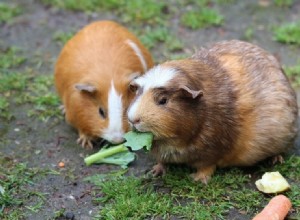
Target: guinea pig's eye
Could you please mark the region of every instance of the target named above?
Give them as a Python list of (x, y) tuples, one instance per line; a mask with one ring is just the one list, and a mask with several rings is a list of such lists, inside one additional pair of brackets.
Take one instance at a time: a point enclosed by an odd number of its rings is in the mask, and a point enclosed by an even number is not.
[(129, 90), (134, 93), (136, 93), (136, 92), (138, 89), (138, 85), (132, 83), (130, 84), (129, 85)]
[(106, 117), (105, 114), (104, 110), (101, 108), (99, 108), (99, 113), (102, 118), (105, 118)]
[(166, 97), (162, 97), (158, 100), (157, 104), (160, 105), (165, 105), (167, 103), (168, 99)]

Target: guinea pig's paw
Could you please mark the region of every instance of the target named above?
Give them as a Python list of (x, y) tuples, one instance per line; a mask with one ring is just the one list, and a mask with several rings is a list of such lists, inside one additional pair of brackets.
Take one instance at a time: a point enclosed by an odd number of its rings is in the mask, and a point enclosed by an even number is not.
[(84, 148), (89, 149), (93, 149), (93, 146), (91, 138), (90, 138), (87, 136), (83, 134), (80, 134), (79, 138), (77, 140), (77, 144), (81, 145)]
[(159, 163), (154, 166), (153, 167), (151, 171), (151, 173), (154, 174), (152, 175), (156, 177), (161, 175), (165, 175), (166, 171), (165, 165), (161, 163)]
[(211, 178), (211, 176), (208, 176), (202, 173), (199, 174), (198, 172), (196, 173), (191, 174), (191, 176), (193, 179), (193, 180), (197, 182), (200, 181), (206, 185), (207, 185), (209, 181)]
[(198, 169), (196, 173), (191, 174), (191, 178), (192, 177), (194, 181), (200, 181), (205, 184), (207, 185), (210, 179), (216, 168), (216, 166), (209, 166), (211, 167), (207, 167), (203, 169), (202, 167), (202, 169)]
[(59, 108), (59, 109), (62, 113), (64, 116), (66, 112), (65, 107), (64, 105), (60, 105)]
[(275, 156), (274, 156), (270, 159), (272, 159), (272, 165), (274, 165), (278, 163), (282, 164), (283, 162), (284, 164), (284, 157), (283, 159), (282, 155), (277, 155)]

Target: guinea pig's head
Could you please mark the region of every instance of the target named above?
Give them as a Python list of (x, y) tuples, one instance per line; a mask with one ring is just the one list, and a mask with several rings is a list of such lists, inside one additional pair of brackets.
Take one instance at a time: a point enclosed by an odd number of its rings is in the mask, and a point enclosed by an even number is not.
[(136, 95), (127, 112), (130, 124), (137, 130), (143, 132), (152, 132), (156, 140), (171, 138), (190, 138), (197, 129), (199, 125), (199, 121), (197, 121), (199, 110), (201, 110), (201, 103), (203, 92), (200, 85), (193, 80), (191, 76), (193, 70), (189, 67), (188, 60), (184, 60), (180, 61), (171, 61), (157, 66), (146, 72), (146, 74), (133, 80), (130, 85), (131, 90), (135, 91)]
[(123, 134), (129, 130), (129, 126), (126, 114), (127, 109), (130, 102), (134, 97), (135, 94), (128, 88), (129, 83), (136, 74), (131, 74), (130, 77), (122, 77), (117, 80), (109, 79), (103, 79), (99, 82), (96, 80), (84, 80), (76, 84), (75, 83), (73, 96), (75, 96), (69, 100), (74, 103), (66, 106), (72, 106), (72, 109), (67, 109), (66, 116), (69, 121), (82, 133), (92, 138), (102, 138), (112, 143), (120, 143), (124, 141)]

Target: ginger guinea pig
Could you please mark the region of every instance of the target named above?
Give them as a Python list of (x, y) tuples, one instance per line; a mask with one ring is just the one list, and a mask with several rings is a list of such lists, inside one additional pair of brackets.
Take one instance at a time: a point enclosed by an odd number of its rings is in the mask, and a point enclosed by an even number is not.
[(196, 173), (192, 175), (195, 181), (207, 182), (217, 167), (238, 166), (250, 166), (268, 157), (276, 156), (285, 151), (291, 146), (297, 132), (297, 117), (298, 109), (295, 94), (275, 57), (258, 47), (249, 43), (233, 40), (218, 43), (207, 49), (202, 49), (190, 58), (176, 61), (170, 61), (154, 67), (144, 75), (132, 81), (131, 89), (136, 91), (136, 96), (128, 110), (128, 118), (134, 128), (142, 132), (151, 132), (155, 135), (151, 151), (158, 163), (151, 172), (157, 175), (165, 172), (165, 165), (171, 163), (179, 163), (186, 164), (196, 169)]
[(135, 36), (126, 29), (115, 22), (109, 21), (100, 21), (89, 24), (85, 27), (66, 43), (58, 58), (55, 69), (55, 85), (64, 106), (66, 121), (76, 128), (79, 133), (78, 143), (87, 148), (92, 148), (92, 140), (99, 138), (105, 139), (113, 143), (119, 143), (123, 141), (123, 135), (129, 128), (128, 122), (125, 114), (130, 102), (135, 96), (128, 88), (130, 81), (137, 76), (142, 74), (149, 68), (153, 66), (152, 57), (148, 51)]

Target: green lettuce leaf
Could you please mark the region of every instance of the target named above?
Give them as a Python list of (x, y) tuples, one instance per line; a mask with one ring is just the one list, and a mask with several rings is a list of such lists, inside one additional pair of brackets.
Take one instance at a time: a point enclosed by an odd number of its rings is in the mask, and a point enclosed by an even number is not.
[(130, 131), (124, 135), (124, 137), (126, 140), (127, 141), (123, 144), (127, 147), (129, 147), (133, 150), (131, 151), (136, 151), (142, 149), (144, 146), (148, 152), (151, 148), (152, 143), (153, 139), (153, 134), (148, 132), (146, 133)]

